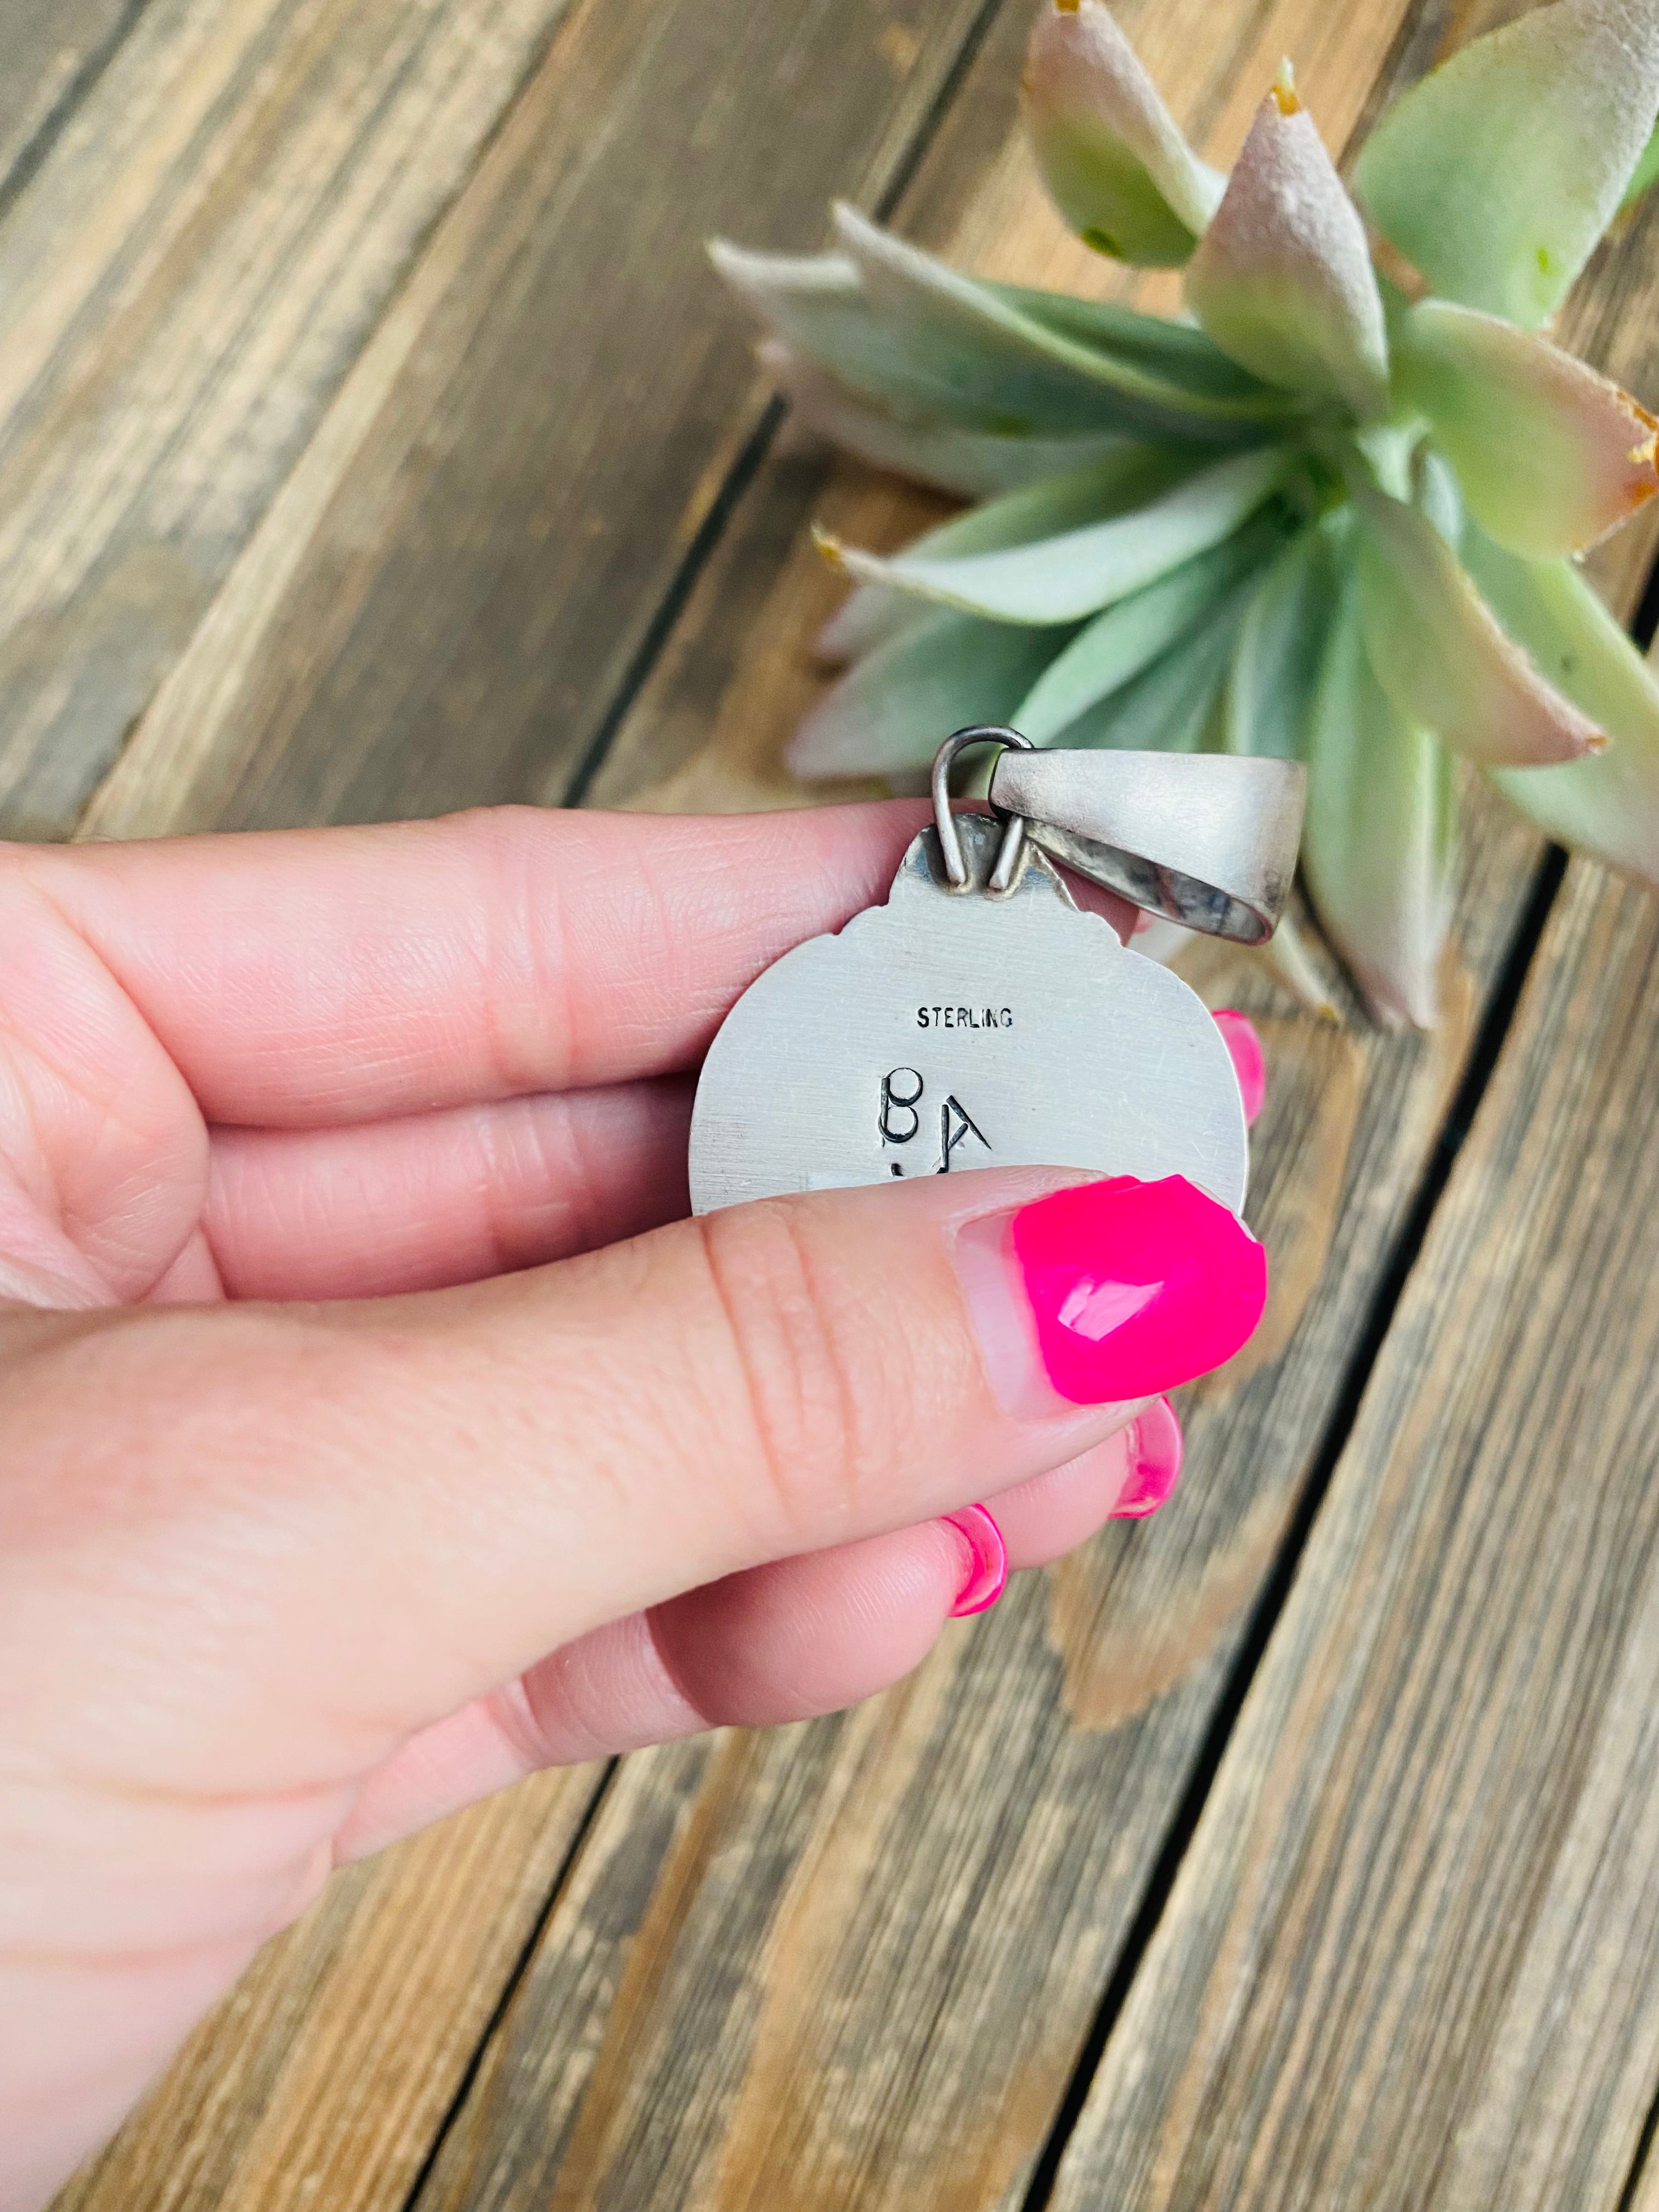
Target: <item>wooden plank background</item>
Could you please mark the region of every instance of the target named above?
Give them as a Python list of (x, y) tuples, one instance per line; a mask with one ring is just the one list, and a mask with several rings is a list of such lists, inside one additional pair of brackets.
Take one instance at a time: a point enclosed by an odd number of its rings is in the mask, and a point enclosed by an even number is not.
[[(953, 1629), (914, 1680), (848, 1717), (763, 1736), (731, 1734), (529, 1786), (354, 1872), (270, 1951), (66, 2203), (78, 2212), (599, 2207), (1386, 2206), (1658, 2206), (1643, 2131), (1659, 2079), (1652, 1707), (1656, 1306), (1645, 1253), (1659, 1043), (1650, 903), (1575, 863), (1565, 892), (1537, 838), (1472, 792), (1443, 1028), (1431, 1040), (1310, 1022), (1250, 963), (1212, 957), (1194, 980), (1259, 1017), (1274, 1069), (1251, 1204), (1273, 1260), (1274, 1303), (1257, 1344), (1185, 1400), (1191, 1470), (1176, 1503)], [(781, 433), (741, 324), (702, 265), (708, 233), (805, 248), (840, 192), (973, 267), (1099, 291), (1105, 274), (1043, 208), (1012, 122), (1027, 0), (808, 0), (793, 10), (684, 0), (222, 0), (46, 10), (0, 116), (0, 819), (11, 834), (106, 835), (393, 815), (504, 797), (674, 806), (787, 804), (777, 747), (817, 681), (805, 646), (836, 593), (805, 541), (811, 514), (875, 544), (913, 529), (926, 502)], [(1283, 52), (1333, 144), (1454, 41), (1520, 9), (1454, 0), (1125, 0), (1118, 11), (1196, 140), (1228, 160)], [(1644, 213), (1597, 263), (1571, 309), (1572, 342), (1659, 399), (1659, 216)], [(1626, 532), (1602, 576), (1632, 609), (1653, 534)]]

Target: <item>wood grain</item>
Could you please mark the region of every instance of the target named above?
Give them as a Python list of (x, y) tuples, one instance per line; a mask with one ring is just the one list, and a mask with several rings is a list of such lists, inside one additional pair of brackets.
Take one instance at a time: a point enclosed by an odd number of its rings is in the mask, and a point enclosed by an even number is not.
[(1659, 911), (1651, 899), (1576, 864), (1533, 969), (1517, 1022), (1390, 1333), (1277, 1631), (1061, 2171), (1057, 2208), (1280, 2207), (1341, 2203), (1438, 2212), (1615, 2206), (1659, 2072), (1659, 1299), (1651, 1245), (1659, 1206)]
[(67, 833), (293, 464), (433, 222), (452, 198), (557, 19), (563, 0), (152, 0), (0, 227), (0, 817), (13, 835)]
[[(723, 811), (799, 804), (803, 793), (780, 766), (782, 739), (823, 685), (811, 642), (845, 589), (812, 548), (806, 525), (815, 516), (854, 543), (890, 548), (945, 511), (931, 496), (847, 463), (831, 463), (819, 441), (789, 430), (774, 462), (747, 491), (732, 528), (700, 578), (685, 618), (619, 731), (588, 794), (592, 804)], [(1180, 306), (1171, 276), (1118, 271), (1066, 232), (1042, 192), (1014, 111), (1029, 9), (1013, 6), (1000, 15), (981, 61), (954, 103), (939, 148), (905, 198), (902, 229), (949, 259), (988, 275), (1095, 295), (1130, 297), (1162, 313)], [(1346, 140), (1367, 103), (1408, 8), (1403, 0), (1344, 13), (1309, 0), (1278, 0), (1260, 9), (1193, 0), (1158, 5), (1115, 9), (1192, 137), (1218, 161), (1231, 161), (1283, 53), (1292, 52), (1305, 102), (1334, 144)], [(538, 795), (553, 803), (564, 795), (558, 763)]]
[[(1469, 1020), (1526, 886), (1533, 842), (1493, 808), (1482, 827), (1463, 918), (1474, 971), (1451, 998), (1462, 1019), (1435, 1040), (1389, 1040), (1270, 1015), (1274, 1080), (1257, 1152), (1253, 1219), (1273, 1254), (1277, 1309), (1267, 1326), (1291, 1342), (1278, 1363), (1183, 1394), (1190, 1455), (1183, 1492), (1155, 1524), (1111, 1530), (1052, 1577), (1025, 1577), (986, 1622), (957, 1626), (913, 1681), (854, 1717), (761, 1738), (733, 1738), (705, 1777), (675, 1752), (632, 1757), (588, 1846), (618, 1852), (647, 1806), (665, 1840), (660, 1859), (615, 1877), (639, 1930), (623, 1967), (573, 2004), (569, 1966), (613, 1910), (610, 1884), (559, 1902), (432, 2177), (419, 2212), (648, 2203), (732, 2212), (1016, 2205), (1137, 1908), (1341, 1385), (1342, 1370), (1468, 1045)], [(550, 2080), (559, 2084), (560, 2124), (541, 2125)], [(708, 1838), (676, 1856), (673, 1836)], [(641, 1922), (641, 1891), (662, 1900)], [(1245, 1003), (1269, 1004), (1259, 978)]]
[(951, 70), (981, 0), (819, 0), (783, 9), (758, 0), (582, 0), (337, 400), (83, 825), (94, 835), (408, 814), (528, 795), (586, 752), (765, 402), (749, 370), (746, 337), (706, 264), (703, 241), (716, 230), (804, 246), (819, 236), (829, 196), (878, 200)]
[(599, 1788), (603, 1769), (575, 1769), (540, 1777), (337, 1876), (307, 1917), (265, 1950), (223, 2005), (204, 2023), (113, 2142), (58, 2199), (56, 2212), (392, 2212), (402, 2205)]
[[(1274, 1058), (1252, 1209), (1274, 1258), (1275, 1306), (1253, 1352), (1189, 1395), (1188, 1483), (1158, 1524), (1109, 1535), (1052, 1578), (1028, 1578), (988, 1623), (957, 1626), (915, 1680), (853, 1716), (766, 1737), (725, 1736), (624, 1762), (418, 2198), (443, 2208), (1014, 2206), (1024, 2186), (1218, 1713), (1245, 1631), (1311, 1471), (1532, 878), (1539, 845), (1489, 798), (1471, 811), (1446, 1028), (1432, 1042), (1312, 1026), (1255, 969), (1211, 969), (1206, 988), (1261, 1014)], [(695, 260), (701, 227), (803, 244), (830, 188), (877, 195), (946, 76), (969, 9), (795, 12), (581, 0), (419, 256), (188, 630), (153, 660), (154, 702), (81, 823), (91, 834), (401, 811), (532, 790), (555, 796), (612, 708), (763, 402), (739, 370), (744, 338)], [(408, 2191), (514, 1953), (489, 1917), (501, 1897), (521, 1937), (560, 1858), (551, 1847), (516, 1888), (511, 1850), (438, 1844), (404, 1890), (360, 1875), (261, 1968), (88, 2184), (85, 2205), (388, 2206)], [(1503, 2131), (1598, 2188), (1627, 2153), (1652, 2035), (1620, 1968), (1605, 2011), (1557, 2039), (1535, 1993), (1579, 1964), (1573, 1934), (1634, 1915), (1643, 1966), (1650, 1907), (1634, 1899), (1649, 1813), (1607, 1856), (1604, 1781), (1578, 1779), (1590, 1825), (1561, 1840), (1548, 1805), (1512, 1807), (1518, 1839), (1477, 1832), (1504, 1870), (1500, 1912), (1548, 1931), (1507, 1983), (1502, 1941), (1419, 1837), (1412, 1952), (1455, 2027), (1474, 2000), (1435, 1947), (1434, 1886), (1444, 1881), (1460, 1942), (1481, 1940), (1508, 2025), (1472, 2104), (1488, 2131), (1465, 2171), (1508, 2203)], [(614, 801), (777, 804), (776, 748), (814, 681), (801, 651), (825, 587), (800, 545), (803, 517), (819, 498), (872, 541), (915, 526), (908, 497), (789, 443), (749, 489), (631, 714), (598, 788)], [(1340, 137), (1372, 98), (1404, 5), (1336, 12), (1309, 0), (1121, 10), (1193, 127), (1224, 157), (1285, 46), (1326, 130)], [(1080, 256), (1038, 204), (1008, 122), (1022, 13), (1005, 9), (903, 210), (906, 228), (979, 265), (1077, 283)], [(1570, 1722), (1598, 1732), (1583, 1771), (1611, 1776), (1646, 1752), (1636, 1698), (1646, 1600), (1608, 1561), (1647, 1528), (1627, 1499), (1595, 1538), (1524, 1500), (1521, 1529), (1565, 1546), (1554, 1613), (1515, 1601), (1575, 1686), (1537, 1751), (1546, 1776)], [(1650, 359), (1655, 327), (1638, 272), (1656, 235), (1644, 222), (1595, 273), (1576, 325), (1616, 364)], [(1340, 2138), (1344, 2083), (1308, 2119), (1271, 2108), (1306, 2189), (1261, 2203), (1343, 2203), (1345, 2156), (1393, 2204), (1367, 2139)], [(1525, 1769), (1514, 1711), (1466, 1694), (1519, 1660), (1458, 1675), (1453, 1636), (1431, 1725), (1499, 1778)], [(1294, 2101), (1245, 1957), (1225, 1954), (1224, 2002), (1259, 2039), (1194, 2045), (1236, 2114), (1257, 2064)], [(1384, 2124), (1399, 2086), (1340, 2008), (1340, 1937), (1318, 1927), (1309, 1971)], [(1421, 1688), (1436, 1658), (1410, 1637), (1443, 1594), (1407, 1574), (1404, 1623), (1372, 1639)], [(1475, 9), (1418, 8), (1393, 64), (1415, 69)], [(1175, 2159), (1218, 2155), (1203, 2085), (1161, 2135)], [(1579, 1583), (1613, 1596), (1601, 1660), (1566, 1620)], [(1477, 1347), (1538, 1353), (1524, 1327), (1478, 1309)], [(1321, 1617), (1331, 1636), (1375, 1591), (1333, 1577)], [(1584, 1073), (1571, 1111), (1626, 1110), (1613, 1078)], [(1118, 2203), (1080, 2163), (1066, 2170), (1067, 2204)], [(1638, 932), (1624, 908), (1606, 943), (1628, 968)], [(1194, 1926), (1210, 1929), (1188, 1866), (1176, 1899)], [(1387, 2002), (1405, 1967), (1378, 1923)], [(1400, 1815), (1373, 1790), (1355, 1834)], [(1481, 1440), (1462, 1425), (1453, 1488)], [(568, 343), (571, 301), (589, 310), (579, 353)], [(427, 1948), (460, 1914), (440, 1972)], [(1172, 2038), (1159, 2081), (1185, 2079)], [(1558, 1902), (1540, 1917), (1527, 1869)]]
[[(1240, 1640), (1334, 1410), (1346, 1362), (1437, 1130), (1540, 848), (1490, 800), (1473, 804), (1447, 1026), (1433, 1043), (1321, 1028), (1271, 1012), (1274, 1082), (1259, 1138), (1253, 1215), (1273, 1255), (1277, 1300), (1260, 1352), (1188, 1395), (1188, 1485), (1158, 1524), (1109, 1535), (1051, 1578), (1020, 1588), (987, 1624), (953, 1633), (916, 1680), (862, 1715), (736, 1749), (697, 1777), (678, 1757), (635, 1759), (593, 1843), (636, 1802), (675, 1808), (654, 1878), (660, 1914), (639, 1920), (617, 1990), (571, 2010), (567, 1954), (584, 1943), (582, 1912), (562, 1899), (434, 2169), (421, 2211), (659, 2203), (696, 2208), (1017, 2204), (1211, 1724)], [(820, 472), (787, 449), (755, 486), (599, 787), (617, 800), (701, 726), (720, 734), (670, 793), (678, 801), (757, 804), (781, 738), (813, 680), (799, 653), (814, 610), (811, 570), (788, 550)], [(1000, 24), (907, 208), (957, 204), (944, 234), (970, 229), (972, 191), (1010, 191), (994, 151), (987, 176), (952, 141), (959, 127), (983, 160), (986, 86), (1010, 74)], [(900, 494), (848, 471), (830, 495), (887, 532), (904, 526)], [(1276, 1004), (1261, 975), (1211, 975), (1211, 987), (1263, 1011)], [(554, 2075), (568, 2118), (544, 2132), (525, 2126)], [(1652, 336), (1608, 323), (1604, 335), (1637, 349)], [(1626, 265), (1599, 280), (1631, 295)], [(1284, 24), (1252, 24), (1276, 51)]]
[(143, 0), (9, 0), (4, 14), (3, 69), (0, 69), (0, 200), (13, 192), (51, 140), (54, 125), (65, 116), (135, 19)]

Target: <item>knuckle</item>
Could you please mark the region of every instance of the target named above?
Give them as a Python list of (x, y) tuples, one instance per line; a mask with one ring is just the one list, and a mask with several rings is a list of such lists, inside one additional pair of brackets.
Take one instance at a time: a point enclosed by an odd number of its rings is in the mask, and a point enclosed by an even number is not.
[(786, 1531), (819, 1544), (849, 1512), (879, 1451), (883, 1394), (860, 1342), (854, 1307), (836, 1270), (816, 1248), (805, 1210), (784, 1200), (769, 1200), (702, 1220), (704, 1255), (739, 1381), (754, 1468), (783, 1514)]

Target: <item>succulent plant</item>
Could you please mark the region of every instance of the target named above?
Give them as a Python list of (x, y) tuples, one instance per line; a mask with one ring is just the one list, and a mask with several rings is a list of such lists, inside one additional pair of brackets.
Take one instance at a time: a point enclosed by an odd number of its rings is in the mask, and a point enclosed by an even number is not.
[(1286, 68), (1262, 102), (1230, 177), (1198, 159), (1101, 0), (1060, 0), (1036, 24), (1023, 88), (1025, 123), (1048, 189), (1070, 226), (1105, 256), (1182, 269), (1188, 322), (1102, 301), (971, 278), (840, 207), (837, 252), (794, 258), (714, 246), (716, 266), (767, 327), (763, 355), (805, 419), (859, 456), (979, 502), (886, 558), (820, 537), (856, 586), (822, 640), (845, 672), (795, 735), (788, 757), (800, 775), (910, 774), (956, 722), (1007, 720), (1038, 743), (1299, 755), (1310, 769), (1303, 878), (1322, 925), (1381, 1019), (1430, 1024), (1449, 914), (1455, 802), (1452, 754), (1474, 763), (1549, 835), (1659, 884), (1659, 686), (1575, 562), (1659, 488), (1655, 417), (1540, 333), (1630, 191), (1649, 180), (1659, 91), (1659, 0), (1558, 0), (1464, 47), (1389, 109), (1358, 157), (1351, 199)]

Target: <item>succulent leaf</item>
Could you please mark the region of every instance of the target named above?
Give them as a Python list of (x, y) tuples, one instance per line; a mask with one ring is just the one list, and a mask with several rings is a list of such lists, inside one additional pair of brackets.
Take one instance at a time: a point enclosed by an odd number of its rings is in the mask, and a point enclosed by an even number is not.
[(1549, 835), (1659, 887), (1659, 687), (1650, 667), (1584, 577), (1568, 561), (1527, 561), (1471, 531), (1464, 557), (1489, 601), (1544, 672), (1610, 737), (1606, 752), (1559, 767), (1497, 772), (1492, 779), (1516, 805)]
[(1426, 442), (1417, 448), (1409, 473), (1411, 502), (1419, 508), (1455, 553), (1461, 548), (1468, 520), (1459, 482), (1447, 460)]
[[(964, 390), (961, 362), (952, 374), (937, 349), (911, 344), (889, 329), (873, 313), (854, 264), (843, 255), (793, 256), (754, 252), (717, 239), (708, 245), (709, 258), (718, 275), (766, 328), (798, 356), (820, 367), (856, 392), (905, 414), (983, 428), (998, 418), (1000, 384), (994, 369)], [(1049, 422), (1031, 422), (1020, 428), (1053, 429)]]
[(1297, 1003), (1316, 1018), (1333, 1021), (1340, 1018), (1326, 980), (1291, 911), (1282, 914), (1273, 933), (1259, 955)]
[(1484, 601), (1443, 538), (1420, 510), (1363, 486), (1356, 493), (1359, 514), (1355, 550), (1359, 613), (1370, 662), (1401, 714), (1437, 732), (1446, 742), (1482, 766), (1534, 766), (1577, 758), (1606, 742), (1596, 726), (1538, 672)]
[(1193, 153), (1125, 35), (1100, 0), (1063, 0), (1043, 9), (1030, 35), (1022, 88), (1022, 110), (1039, 167), (1059, 211), (1085, 241), (1109, 256), (1144, 265), (1176, 265), (1187, 258), (1221, 196), (1224, 179)]
[(1345, 574), (1345, 545), (1350, 518), (1341, 511), (1303, 532), (1280, 551), (1261, 577), (1240, 629), (1227, 684), (1225, 748), (1233, 752), (1281, 757), (1298, 757), (1305, 744), (1311, 707)]
[(1003, 435), (925, 419), (906, 420), (865, 399), (775, 339), (761, 346), (761, 360), (807, 426), (863, 461), (945, 491), (971, 498), (991, 498), (1103, 457), (1127, 442), (1116, 432), (1067, 435)]
[[(1096, 462), (1010, 493), (950, 519), (912, 541), (903, 556), (943, 561), (1028, 544), (1092, 521), (1103, 514), (1127, 512), (1149, 491), (1174, 481), (1203, 459), (1146, 445), (1115, 444)], [(925, 614), (930, 601), (904, 588), (880, 582), (860, 584), (825, 625), (817, 643), (820, 655), (833, 663), (857, 659)]]
[(1154, 583), (1120, 600), (1087, 624), (1048, 665), (1009, 718), (1035, 744), (1047, 744), (1102, 699), (1119, 690), (1197, 627), (1242, 580), (1254, 573), (1283, 540), (1284, 526), (1279, 517), (1266, 510), (1221, 544), (1188, 561)]
[(1237, 586), (1214, 603), (1198, 624), (1119, 690), (1099, 700), (1056, 734), (1055, 741), (1068, 747), (1188, 752), (1218, 749), (1220, 716), (1224, 689), (1239, 623), (1249, 599), (1249, 585)]
[(1659, 113), (1659, 13), (1648, 0), (1558, 0), (1466, 46), (1397, 101), (1372, 131), (1354, 170), (1358, 198), (1379, 228), (1440, 295), (1534, 328), (1558, 306), (1618, 208)]
[(1285, 423), (1306, 411), (1304, 404), (1244, 369), (1193, 323), (1146, 314), (1120, 303), (997, 283), (988, 287), (996, 296), (1048, 330), (1127, 369), (1136, 370), (1188, 407), (1221, 410), (1231, 435), (1241, 440), (1280, 434)]
[(1427, 299), (1403, 317), (1395, 342), (1396, 381), (1401, 397), (1431, 417), (1436, 442), (1455, 470), (1469, 512), (1486, 532), (1517, 551), (1542, 557), (1580, 550), (1620, 525), (1659, 488), (1655, 454), (1659, 422), (1616, 385), (1547, 341), (1483, 312)]
[[(1039, 159), (1061, 209), (1098, 247), (1146, 262), (1181, 263), (1197, 323), (960, 274), (842, 207), (838, 252), (804, 259), (714, 247), (715, 263), (768, 328), (762, 355), (805, 420), (871, 462), (981, 502), (885, 557), (819, 540), (855, 586), (821, 636), (821, 651), (850, 667), (798, 733), (790, 763), (803, 774), (914, 773), (953, 723), (1010, 718), (1039, 743), (1304, 757), (1311, 780), (1303, 855), (1312, 902), (1381, 1019), (1431, 1023), (1450, 900), (1455, 750), (1482, 768), (1532, 820), (1659, 887), (1659, 682), (1569, 560), (1659, 490), (1659, 420), (1532, 331), (1559, 299), (1620, 198), (1659, 176), (1659, 0), (1554, 0), (1468, 48), (1396, 106), (1358, 164), (1361, 198), (1440, 298), (1372, 269), (1362, 223), (1285, 70), (1225, 186), (1190, 151), (1100, 0), (1049, 0), (1032, 39), (1024, 105)], [(1326, 1006), (1316, 965), (1281, 930), (1275, 957), (1304, 1004)]]
[(922, 620), (876, 648), (827, 693), (795, 732), (785, 757), (791, 771), (808, 778), (875, 772), (894, 773), (927, 765), (945, 732), (971, 721), (1003, 720), (1011, 714), (1044, 665), (1072, 633), (988, 623), (953, 611), (928, 610)]
[(1133, 318), (1142, 334), (1139, 349), (1110, 345), (1108, 333), (1126, 325), (1126, 311), (1086, 318), (1089, 335), (1081, 337), (1068, 303), (1042, 317), (1015, 291), (976, 282), (883, 230), (843, 204), (833, 211), (839, 240), (858, 273), (872, 313), (908, 350), (934, 365), (976, 404), (979, 427), (1068, 430), (1116, 428), (1228, 444), (1261, 434), (1285, 416), (1284, 397), (1249, 379), (1217, 392), (1212, 374), (1186, 381), (1178, 374), (1198, 349), (1154, 338), (1146, 328), (1154, 319)]
[[(1229, 536), (1301, 466), (1297, 456), (1270, 448), (1232, 457), (1176, 482), (1166, 459), (1160, 489), (1152, 466), (1136, 497), (1123, 496), (1123, 477), (1118, 476), (1121, 502), (1115, 510), (1097, 507), (1106, 517), (1000, 550), (943, 558), (916, 549), (888, 559), (822, 541), (839, 566), (860, 580), (888, 585), (1002, 622), (1053, 624), (1085, 617), (1159, 578)], [(1065, 481), (1074, 491), (1084, 488), (1086, 470)], [(1010, 497), (1030, 502), (1037, 488)]]
[(1307, 886), (1322, 926), (1346, 963), (1376, 1018), (1387, 1026), (1431, 1027), (1437, 1013), (1437, 972), (1450, 916), (1455, 803), (1450, 757), (1429, 728), (1399, 708), (1371, 669), (1362, 636), (1357, 592), (1351, 580), (1338, 602), (1310, 719), (1307, 748), (1309, 782), (1302, 856)]
[(1622, 216), (1632, 210), (1659, 178), (1659, 126), (1650, 136), (1632, 173), (1620, 203), (1620, 212)]
[(815, 656), (828, 667), (836, 668), (854, 664), (893, 637), (929, 618), (933, 611), (929, 603), (882, 586), (863, 585), (850, 592), (821, 629), (815, 641)]
[(1287, 84), (1280, 83), (1262, 102), (1217, 212), (1190, 262), (1184, 280), (1187, 301), (1208, 334), (1233, 358), (1270, 383), (1346, 405), (1361, 422), (1382, 416), (1389, 408), (1389, 356), (1383, 309), (1360, 217), (1341, 182), (1312, 120)]

